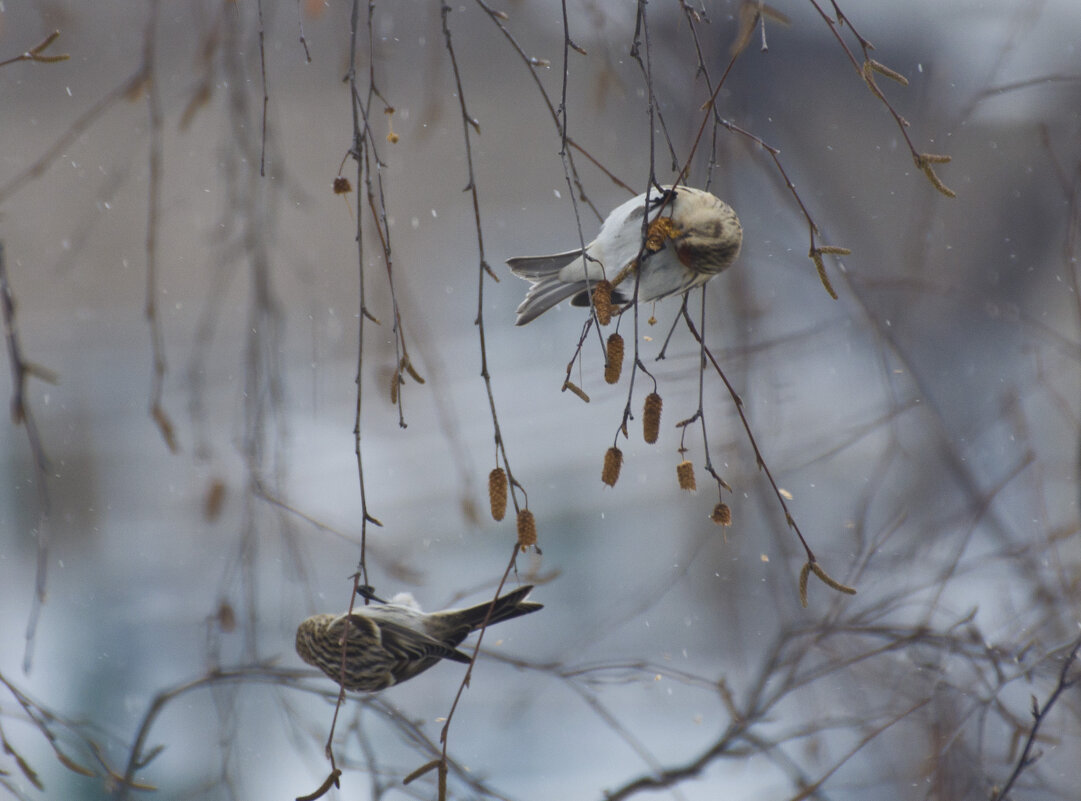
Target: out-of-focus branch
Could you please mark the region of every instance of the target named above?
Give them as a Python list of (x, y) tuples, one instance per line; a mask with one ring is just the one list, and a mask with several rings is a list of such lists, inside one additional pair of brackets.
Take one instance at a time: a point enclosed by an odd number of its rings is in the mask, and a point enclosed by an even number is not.
[(23, 669), (28, 672), (31, 666), (37, 622), (46, 596), (47, 568), (49, 559), (50, 533), (50, 498), (48, 490), (48, 463), (41, 437), (31, 408), (27, 400), (27, 378), (33, 376), (51, 383), (56, 383), (56, 374), (27, 360), (23, 355), (16, 323), (16, 302), (7, 271), (4, 243), (0, 240), (0, 312), (3, 318), (4, 331), (12, 377), (12, 392), (11, 411), (13, 423), (23, 425), (26, 431), (31, 455), (35, 468), (38, 505), (37, 548), (37, 564), (35, 594), (27, 625)]
[(47, 55), (43, 54), (60, 36), (60, 30), (53, 30), (43, 41), (33, 48), (17, 56), (0, 61), (0, 67), (22, 61), (32, 61), (40, 63), (55, 63), (65, 61), (71, 57), (67, 54)]
[(1071, 676), (1070, 673), (1081, 647), (1081, 636), (1074, 643), (1064, 661), (1058, 676), (1057, 684), (1046, 702), (1041, 707), (1035, 697), (1032, 698), (1032, 711), (1033, 721), (1020, 756), (1013, 771), (1001, 789), (992, 797), (993, 801), (1005, 801), (1018, 778), (1024, 770), (1036, 761), (1039, 755), (1031, 755), (1040, 727), (1047, 717), (1051, 709), (1065, 691), (1078, 685), (1081, 680), (1081, 674)]

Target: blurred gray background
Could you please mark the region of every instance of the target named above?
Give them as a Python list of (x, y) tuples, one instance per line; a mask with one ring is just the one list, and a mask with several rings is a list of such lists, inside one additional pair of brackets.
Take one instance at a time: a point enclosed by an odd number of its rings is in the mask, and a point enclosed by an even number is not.
[[(776, 3), (790, 25), (766, 19), (766, 52), (758, 28), (717, 96), (720, 116), (772, 146), (826, 243), (853, 251), (824, 261), (840, 299), (828, 298), (808, 257), (808, 226), (769, 154), (742, 134), (709, 126), (688, 173), (736, 208), (746, 232), (740, 261), (706, 288), (708, 343), (738, 393), (762, 454), (821, 565), (860, 593), (844, 597), (812, 578), (803, 610), (796, 581), (805, 560), (721, 381), (707, 368), (703, 388), (711, 461), (731, 487), (732, 527), (709, 521), (716, 500), (697, 423), (686, 430), (699, 492), (678, 490), (679, 428), (698, 406), (698, 347), (682, 326), (656, 362), (679, 301), (642, 309), (639, 352), (665, 401), (660, 442), (643, 444), (638, 412), (652, 382), (638, 373), (621, 480), (608, 489), (599, 474), (627, 403), (629, 363), (619, 386), (607, 386), (595, 331), (570, 376), (592, 402), (560, 390), (586, 315), (566, 305), (519, 329), (513, 315), (527, 285), (509, 274), (504, 259), (574, 248), (580, 237), (555, 125), (534, 79), (559, 103), (564, 36), (560, 3), (502, 1), (503, 24), (526, 54), (551, 64), (528, 67), (480, 4), (465, 0), (446, 15), (467, 106), (486, 260), (501, 280), (485, 279), (483, 311), (489, 373), (508, 459), (536, 517), (542, 553), (520, 554), (512, 583), (533, 581), (545, 611), (493, 628), (449, 733), (453, 798), (600, 799), (607, 792), (680, 799), (985, 799), (1008, 779), (1031, 727), (1030, 696), (1048, 698), (1079, 628), (1077, 474), (1081, 316), (1076, 252), (1081, 160), (1081, 10), (1072, 2), (842, 3), (851, 24), (910, 85), (876, 78), (918, 151), (953, 156), (935, 170), (958, 197), (944, 198), (918, 170), (895, 120), (867, 87), (812, 2)], [(362, 442), (368, 510), (369, 580), (383, 597), (408, 589), (427, 610), (491, 598), (515, 542), (513, 515), (496, 524), (487, 512), (486, 474), (497, 463), (477, 333), (478, 249), (458, 98), (437, 3), (393, 1), (360, 11), (359, 89), (379, 88), (369, 120), (382, 183), (402, 332), (424, 386), (405, 378), (402, 427), (388, 391), (397, 362), (388, 278), (365, 195), (332, 193), (339, 169), (356, 184), (348, 83), (350, 3), (263, 3), (267, 104), (265, 177), (259, 175), (264, 103), (256, 3), (160, 3), (151, 74), (141, 75), (151, 3), (111, 3), (39, 2), (0, 4), (0, 62), (30, 49), (55, 29), (67, 61), (0, 66), (0, 225), (24, 358), (58, 374), (55, 386), (31, 379), (28, 399), (48, 457), (44, 530), (37, 467), (23, 426), (0, 426), (0, 674), (0, 725), (46, 789), (37, 791), (10, 756), (0, 757), (0, 787), (15, 798), (97, 798), (115, 795), (141, 725), (156, 757), (134, 773), (162, 798), (291, 798), (313, 791), (331, 769), (322, 751), (333, 713), (333, 683), (303, 668), (292, 647), (296, 624), (309, 614), (346, 608), (359, 555), (361, 505), (353, 433), (358, 352), (358, 213), (364, 218), (365, 304), (381, 324), (364, 324)], [(635, 4), (569, 0), (570, 52), (567, 135), (638, 193), (651, 175), (646, 83), (634, 58)], [(344, 706), (335, 744), (344, 798), (434, 797), (433, 773), (404, 788), (400, 779), (427, 761), (464, 669), (447, 663), (402, 686)], [(722, 75), (739, 27), (739, 3), (713, 2), (688, 15), (677, 2), (647, 5), (653, 90), (677, 159), (688, 158), (709, 96), (691, 35), (696, 31), (711, 83)], [(1081, 709), (1075, 689), (1041, 721), (1042, 758), (1017, 779), (1026, 799), (1072, 798)], [(172, 453), (147, 411), (153, 387), (151, 330), (145, 316), (152, 142), (151, 85), (161, 107), (156, 303), (167, 365), (162, 402), (179, 444)], [(582, 186), (602, 216), (630, 195), (575, 151)], [(48, 590), (23, 672), (43, 533)], [(665, 134), (656, 120), (655, 177), (674, 180)], [(61, 766), (42, 730), (54, 732), (62, 752), (95, 775), (86, 778)], [(34, 726), (16, 690), (57, 717)], [(582, 236), (594, 236), (600, 220), (579, 202)], [(858, 61), (864, 58), (848, 24), (836, 28)], [(206, 510), (217, 485), (224, 493), (219, 514)]]

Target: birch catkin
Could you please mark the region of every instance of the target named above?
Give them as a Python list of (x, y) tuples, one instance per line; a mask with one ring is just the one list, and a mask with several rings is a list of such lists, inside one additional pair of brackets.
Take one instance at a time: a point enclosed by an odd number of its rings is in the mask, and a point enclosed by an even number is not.
[(623, 456), (621, 450), (616, 447), (610, 447), (605, 454), (604, 464), (602, 472), (602, 482), (609, 486), (614, 486), (618, 480), (621, 468)]
[(593, 304), (597, 315), (598, 321), (602, 326), (608, 325), (611, 321), (613, 309), (611, 295), (613, 287), (610, 281), (602, 280), (596, 284), (593, 294)]
[(537, 542), (537, 533), (535, 519), (533, 514), (528, 508), (519, 510), (517, 518), (518, 542), (520, 549), (524, 551), (531, 546), (535, 546)]
[(624, 354), (624, 341), (621, 335), (617, 333), (613, 333), (608, 337), (607, 344), (606, 355), (607, 361), (604, 374), (605, 381), (609, 384), (616, 384), (620, 378)]
[(646, 397), (644, 405), (643, 420), (643, 433), (644, 439), (647, 444), (652, 444), (656, 443), (659, 435), (659, 431), (662, 407), (662, 399), (660, 395), (654, 392)]
[(684, 460), (677, 465), (677, 477), (680, 488), (689, 491), (696, 491), (696, 486), (693, 465), (690, 461)]
[(489, 497), (491, 513), (494, 520), (501, 521), (505, 515), (508, 497), (508, 480), (504, 468), (497, 467), (489, 473)]

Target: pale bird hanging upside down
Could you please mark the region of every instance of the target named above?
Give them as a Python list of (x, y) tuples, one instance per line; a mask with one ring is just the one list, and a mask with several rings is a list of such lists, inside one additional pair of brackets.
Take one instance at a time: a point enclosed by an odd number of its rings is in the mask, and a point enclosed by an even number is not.
[(636, 261), (643, 250), (643, 217), (646, 213), (646, 194), (642, 194), (615, 208), (604, 221), (596, 238), (586, 246), (584, 256), (581, 249), (545, 256), (511, 258), (507, 262), (513, 273), (533, 283), (517, 310), (517, 325), (523, 325), (569, 297), (574, 306), (589, 306), (591, 289), (603, 279), (613, 283), (612, 304), (628, 305), (634, 297), (637, 264), (637, 302), (644, 303), (683, 293), (700, 286), (729, 266), (739, 256), (742, 240), (742, 225), (731, 207), (709, 192), (682, 185), (649, 193), (649, 222), (642, 261)]

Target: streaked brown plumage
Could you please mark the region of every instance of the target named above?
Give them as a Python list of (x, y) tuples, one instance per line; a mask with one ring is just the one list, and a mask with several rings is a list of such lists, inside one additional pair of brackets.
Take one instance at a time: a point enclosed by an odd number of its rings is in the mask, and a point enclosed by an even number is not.
[[(303, 621), (296, 631), (296, 651), (304, 661), (319, 668), (336, 683), (341, 677), (342, 653), (342, 636), (348, 623), (346, 638), (346, 664), (344, 688), (373, 693), (414, 677), (444, 658), (468, 664), (470, 657), (456, 648), (468, 635), (483, 624), (491, 605), (489, 601), (466, 609), (453, 609), (427, 614), (409, 606), (393, 603), (355, 607), (352, 613), (315, 615)], [(533, 586), (525, 586), (497, 598), (488, 625), (543, 609), (541, 604), (525, 600)]]

